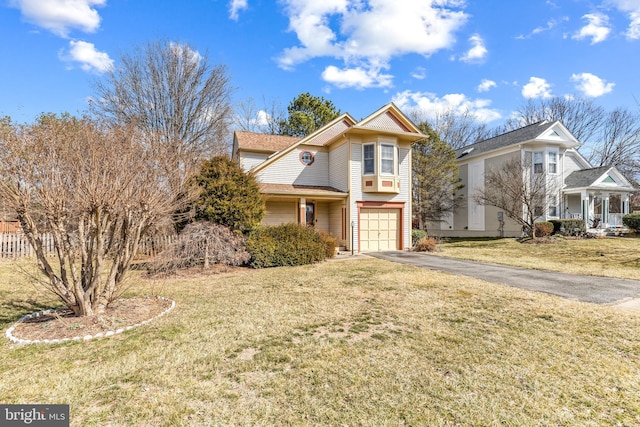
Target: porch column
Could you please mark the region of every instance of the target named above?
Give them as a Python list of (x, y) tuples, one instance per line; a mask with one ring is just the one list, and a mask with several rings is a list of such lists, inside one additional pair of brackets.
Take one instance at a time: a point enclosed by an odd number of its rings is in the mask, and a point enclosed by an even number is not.
[(587, 229), (589, 225), (588, 221), (589, 217), (589, 196), (587, 192), (583, 191), (581, 194), (581, 212), (582, 218)]
[(610, 194), (608, 193), (604, 193), (603, 195), (602, 218), (602, 224), (608, 224), (609, 220), (609, 202)]
[(306, 199), (304, 198), (300, 198), (299, 201), (299, 215), (300, 221), (299, 221), (301, 225), (306, 225)]
[(629, 195), (630, 194), (626, 193), (622, 202), (622, 214), (624, 215), (628, 214), (630, 210), (630, 205), (629, 207), (630, 201)]

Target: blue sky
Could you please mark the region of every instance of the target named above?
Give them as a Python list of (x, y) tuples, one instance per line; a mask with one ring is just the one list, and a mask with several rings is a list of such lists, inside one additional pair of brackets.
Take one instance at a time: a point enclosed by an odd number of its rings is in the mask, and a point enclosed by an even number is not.
[(640, 0), (474, 0), (186, 0), (0, 0), (0, 57), (0, 115), (9, 115), (19, 122), (30, 121), (41, 112), (83, 112), (93, 91), (92, 83), (111, 67), (118, 67), (117, 57), (148, 41), (158, 39), (188, 43), (200, 52), (208, 51), (210, 63), (227, 65), (237, 102), (253, 98), (257, 104), (280, 102), (284, 108), (298, 94), (306, 92), (332, 100), (339, 109), (361, 119), (392, 100), (402, 109), (421, 108), (427, 118), (446, 109), (470, 110), (491, 127), (499, 125), (528, 99), (578, 95), (590, 97), (609, 110), (620, 105), (637, 111), (640, 107)]

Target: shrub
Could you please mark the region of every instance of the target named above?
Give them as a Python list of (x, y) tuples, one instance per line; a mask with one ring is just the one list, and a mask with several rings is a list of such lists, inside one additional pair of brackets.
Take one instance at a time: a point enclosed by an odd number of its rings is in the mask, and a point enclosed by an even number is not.
[(550, 222), (536, 222), (535, 225), (535, 236), (538, 237), (545, 237), (551, 235), (554, 229), (554, 225)]
[(586, 232), (585, 223), (582, 219), (559, 219), (550, 221), (553, 225), (553, 234), (572, 235), (582, 234), (582, 233)]
[(338, 247), (338, 243), (337, 239), (329, 233), (321, 230), (318, 232), (325, 246), (325, 254), (327, 258), (333, 258), (336, 253), (336, 248)]
[(210, 263), (226, 265), (244, 265), (250, 260), (250, 255), (245, 246), (244, 238), (240, 235), (223, 226), (205, 221), (201, 221), (187, 225), (168, 248), (156, 256), (147, 269), (152, 273), (161, 272), (165, 273), (202, 264), (206, 269)]
[(265, 226), (255, 229), (247, 238), (246, 242), (251, 258), (249, 265), (254, 268), (260, 268), (282, 266), (292, 266), (310, 264), (324, 260), (327, 256), (327, 244), (320, 234), (312, 228), (294, 223), (275, 226)]
[(425, 230), (419, 229), (412, 229), (412, 246), (414, 246), (422, 239), (426, 237), (427, 237), (427, 233)]
[(414, 246), (413, 250), (419, 252), (434, 252), (437, 247), (437, 242), (435, 238), (431, 237), (424, 237), (418, 241)]
[(637, 231), (640, 231), (640, 214), (636, 213), (632, 213), (634, 214), (628, 214), (623, 216), (623, 224), (630, 229)]

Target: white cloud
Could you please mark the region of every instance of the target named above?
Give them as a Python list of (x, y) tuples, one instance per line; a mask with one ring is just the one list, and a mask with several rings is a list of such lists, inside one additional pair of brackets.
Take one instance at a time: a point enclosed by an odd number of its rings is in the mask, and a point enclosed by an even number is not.
[(230, 8), (230, 19), (237, 21), (239, 17), (239, 13), (241, 10), (245, 10), (248, 8), (248, 4), (247, 0), (231, 0), (229, 10)]
[(346, 88), (351, 87), (361, 89), (375, 87), (390, 87), (392, 84), (392, 76), (388, 74), (382, 74), (381, 69), (364, 69), (360, 67), (343, 69), (340, 69), (334, 66), (329, 66), (322, 72), (322, 78), (326, 81), (340, 88)]
[(478, 84), (477, 91), (480, 92), (484, 92), (488, 91), (492, 88), (496, 87), (497, 85), (498, 84), (494, 81), (487, 79), (483, 79), (479, 85)]
[(576, 83), (576, 88), (586, 96), (596, 98), (612, 91), (616, 83), (609, 83), (597, 76), (590, 73), (581, 73), (579, 74), (573, 74), (570, 80)]
[(526, 98), (549, 98), (553, 96), (550, 89), (550, 85), (545, 79), (536, 77), (531, 77), (528, 83), (523, 86), (522, 91), (522, 95)]
[(630, 21), (628, 29), (626, 33), (627, 38), (634, 40), (640, 39), (640, 0), (610, 0), (619, 10), (623, 12), (628, 13)]
[(426, 78), (426, 69), (422, 67), (417, 67), (411, 75), (414, 78), (418, 80), (422, 80)]
[(477, 99), (473, 100), (468, 98), (463, 94), (449, 94), (439, 97), (433, 93), (423, 92), (419, 92), (403, 91), (395, 95), (392, 100), (398, 107), (404, 111), (418, 111), (428, 119), (434, 120), (441, 114), (449, 111), (453, 111), (458, 114), (472, 113), (479, 121), (486, 123), (503, 118), (498, 110), (489, 108), (491, 101), (484, 99)]
[(472, 44), (472, 48), (464, 55), (460, 59), (461, 61), (466, 62), (472, 62), (480, 60), (485, 57), (488, 51), (484, 45), (484, 40), (477, 34), (475, 34), (469, 38), (470, 43)]
[(582, 29), (571, 37), (574, 39), (580, 40), (591, 37), (591, 44), (595, 44), (603, 41), (607, 39), (611, 31), (609, 23), (609, 17), (603, 14), (597, 13), (592, 14), (585, 14), (582, 18), (588, 21), (588, 24), (581, 28)]
[(106, 4), (106, 0), (10, 0), (10, 5), (19, 8), (25, 20), (46, 29), (59, 36), (67, 38), (71, 29), (78, 29), (84, 32), (95, 32), (99, 27), (101, 18), (94, 7), (98, 6), (102, 6)]
[[(378, 85), (392, 76), (380, 74), (379, 70), (388, 69), (389, 61), (394, 57), (410, 53), (429, 56), (442, 49), (451, 47), (455, 41), (454, 33), (466, 22), (467, 16), (460, 8), (465, 4), (460, 0), (439, 0), (435, 1), (415, 0), (309, 0), (283, 0), (289, 20), (289, 30), (296, 33), (300, 45), (285, 49), (277, 59), (280, 68), (291, 69), (301, 63), (316, 57), (331, 57), (343, 61), (342, 74), (337, 66), (328, 67), (323, 74), (338, 82), (349, 81), (350, 86), (365, 86), (373, 81)], [(359, 70), (357, 74), (364, 80), (359, 84), (352, 80), (355, 73), (351, 70)]]
[(75, 62), (80, 64), (80, 68), (86, 71), (99, 74), (112, 70), (114, 61), (110, 58), (107, 53), (97, 51), (92, 43), (90, 43), (83, 41), (70, 41), (68, 53), (61, 55), (61, 59), (62, 59), (68, 62)]

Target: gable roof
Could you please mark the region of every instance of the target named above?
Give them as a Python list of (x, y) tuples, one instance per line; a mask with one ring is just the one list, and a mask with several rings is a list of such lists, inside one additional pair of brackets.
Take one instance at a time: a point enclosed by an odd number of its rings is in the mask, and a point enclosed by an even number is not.
[[(565, 178), (565, 190), (572, 189), (592, 187), (628, 189), (632, 189), (633, 188), (630, 182), (619, 172), (615, 166), (602, 166), (593, 168), (574, 171)], [(612, 174), (615, 178), (611, 178)], [(607, 177), (603, 178), (605, 174)]]
[(246, 131), (236, 131), (234, 136), (237, 143), (237, 147), (242, 150), (249, 151), (259, 151), (272, 153), (286, 148), (302, 139), (303, 138), (289, 136), (268, 134), (264, 134)]
[(533, 141), (537, 139), (543, 139), (548, 130), (551, 135), (555, 132), (550, 128), (557, 127), (563, 133), (565, 133), (569, 140), (569, 146), (574, 147), (580, 144), (564, 126), (560, 121), (550, 122), (544, 120), (491, 138), (474, 143), (456, 150), (457, 158), (469, 157), (519, 144)]
[[(425, 137), (420, 131), (393, 103), (389, 103), (360, 122), (356, 122), (348, 113), (343, 114), (321, 128), (276, 153), (268, 159), (254, 167), (254, 172), (258, 172), (276, 161), (299, 146), (305, 144), (321, 146), (327, 146), (349, 133), (381, 133), (395, 135), (411, 142), (419, 140)], [(383, 115), (383, 119), (377, 120)]]

